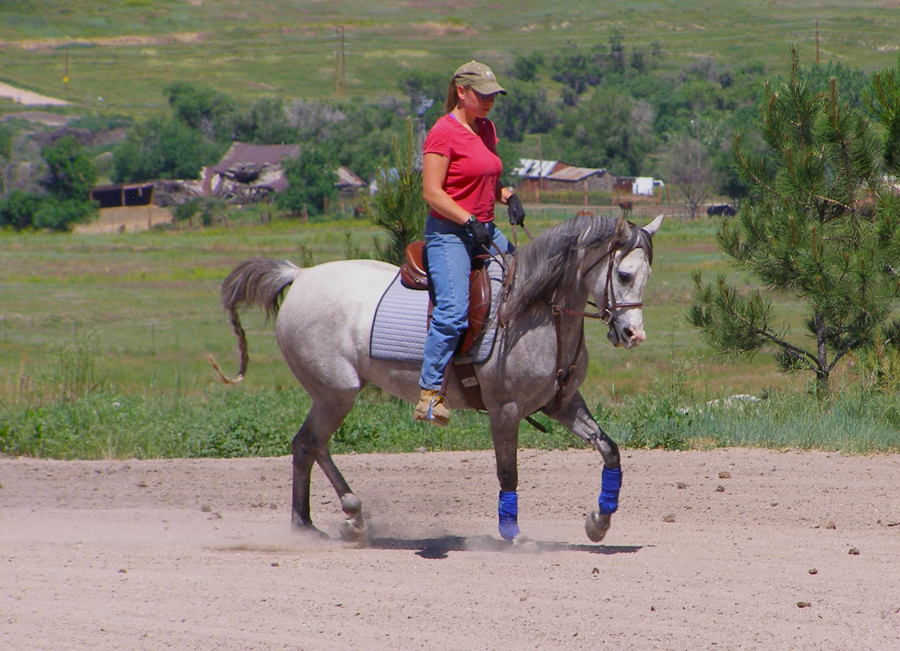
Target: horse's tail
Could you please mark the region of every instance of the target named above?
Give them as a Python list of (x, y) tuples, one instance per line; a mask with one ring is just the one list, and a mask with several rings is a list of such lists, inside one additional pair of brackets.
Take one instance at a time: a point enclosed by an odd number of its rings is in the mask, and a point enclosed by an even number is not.
[(240, 354), (240, 367), (238, 375), (234, 378), (228, 378), (221, 370), (212, 357), (208, 356), (221, 381), (228, 384), (233, 384), (241, 381), (246, 373), (249, 361), (246, 336), (239, 315), (239, 309), (256, 306), (265, 311), (266, 320), (276, 317), (286, 288), (291, 285), (300, 271), (298, 267), (289, 261), (255, 257), (238, 264), (222, 283), (221, 293), (223, 306), (230, 317), (234, 332), (238, 338)]

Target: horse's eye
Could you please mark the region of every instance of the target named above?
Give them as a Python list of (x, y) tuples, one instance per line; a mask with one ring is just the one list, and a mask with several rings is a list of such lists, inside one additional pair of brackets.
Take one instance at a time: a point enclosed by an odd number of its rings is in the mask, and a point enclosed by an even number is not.
[(622, 284), (630, 284), (633, 279), (633, 274), (623, 271), (619, 271), (618, 274), (619, 279)]

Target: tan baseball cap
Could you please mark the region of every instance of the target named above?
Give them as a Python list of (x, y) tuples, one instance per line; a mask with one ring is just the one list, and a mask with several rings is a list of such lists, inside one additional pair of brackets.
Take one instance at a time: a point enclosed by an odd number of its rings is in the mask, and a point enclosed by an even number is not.
[(486, 95), (490, 95), (498, 93), (506, 95), (507, 91), (503, 87), (498, 84), (496, 77), (491, 69), (485, 65), (474, 60), (459, 67), (456, 71), (453, 79), (455, 84), (471, 88), (477, 92)]

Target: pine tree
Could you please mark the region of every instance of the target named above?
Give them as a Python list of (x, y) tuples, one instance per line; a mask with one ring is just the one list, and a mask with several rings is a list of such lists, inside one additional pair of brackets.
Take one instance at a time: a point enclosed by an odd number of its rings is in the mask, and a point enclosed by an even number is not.
[[(889, 136), (880, 140), (874, 124), (842, 101), (837, 82), (832, 78), (828, 92), (815, 94), (799, 74), (799, 56), (793, 50), (790, 80), (776, 92), (767, 83), (765, 101), (761, 108), (762, 134), (769, 151), (759, 158), (746, 153), (737, 134), (734, 147), (740, 170), (752, 188), (737, 217), (724, 220), (717, 235), (718, 244), (734, 266), (744, 271), (763, 287), (743, 296), (720, 275), (714, 284), (704, 284), (699, 273), (694, 274), (695, 292), (688, 319), (718, 351), (729, 354), (751, 354), (764, 349), (772, 350), (783, 371), (812, 370), (821, 388), (826, 388), (834, 366), (848, 353), (898, 331), (897, 309), (900, 292), (900, 203), (884, 172), (898, 169), (884, 158), (898, 146)], [(789, 293), (805, 308), (804, 326), (812, 346), (806, 347), (788, 339), (788, 328), (776, 325), (770, 302), (763, 291)], [(886, 72), (875, 76), (871, 102), (889, 134), (891, 124), (900, 124), (900, 88)]]
[(374, 224), (387, 231), (387, 244), (383, 247), (376, 242), (376, 258), (401, 266), (405, 258), (405, 249), (408, 244), (423, 237), (424, 224), (428, 209), (422, 193), (422, 171), (415, 166), (415, 147), (421, 148), (421, 143), (417, 143), (413, 129), (412, 120), (407, 118), (405, 142), (401, 145), (398, 139), (394, 137), (394, 167), (389, 167), (387, 162), (378, 168), (377, 177), (378, 190), (371, 199), (363, 198), (363, 212)]

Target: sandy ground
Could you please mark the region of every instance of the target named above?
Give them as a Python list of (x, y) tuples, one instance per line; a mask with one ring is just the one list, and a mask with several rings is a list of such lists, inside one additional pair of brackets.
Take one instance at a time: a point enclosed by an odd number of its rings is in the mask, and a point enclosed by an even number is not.
[(16, 102), (26, 105), (68, 105), (69, 102), (55, 98), (41, 95), (40, 94), (18, 88), (2, 82), (0, 82), (0, 97), (12, 99)]
[[(496, 484), (490, 452), (344, 456), (336, 459), (364, 505), (370, 526), (370, 547), (361, 549), (335, 541), (317, 542), (291, 532), (289, 524), (290, 458), (261, 459), (68, 462), (0, 458), (0, 649), (316, 649), (620, 649), (897, 650), (900, 646), (900, 456), (850, 457), (836, 454), (739, 450), (700, 452), (625, 451), (622, 503), (604, 545), (589, 544), (581, 526), (599, 491), (600, 456), (588, 451), (520, 451), (520, 525), (538, 543), (536, 551), (516, 551), (500, 541), (496, 528)], [(336, 537), (340, 520), (337, 500), (318, 469), (313, 481), (313, 515), (321, 529)]]
[(124, 207), (101, 209), (99, 218), (91, 223), (76, 225), (73, 233), (80, 234), (90, 234), (136, 232), (146, 230), (155, 225), (172, 223), (172, 213), (166, 209), (152, 204), (147, 206)]

